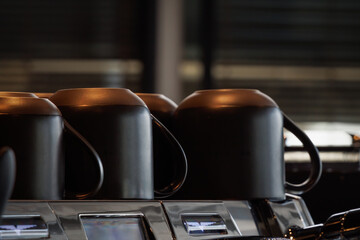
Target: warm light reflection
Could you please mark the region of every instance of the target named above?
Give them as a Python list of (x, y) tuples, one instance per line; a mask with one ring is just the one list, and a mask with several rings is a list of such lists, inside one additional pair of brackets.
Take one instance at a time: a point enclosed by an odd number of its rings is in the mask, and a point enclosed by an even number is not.
[(354, 135), (353, 137), (353, 141), (360, 141), (360, 136), (358, 135)]
[(218, 103), (217, 105), (219, 106), (220, 105), (228, 105), (229, 102), (233, 102), (232, 101), (233, 96), (232, 95), (220, 94), (218, 95), (214, 95), (214, 101)]

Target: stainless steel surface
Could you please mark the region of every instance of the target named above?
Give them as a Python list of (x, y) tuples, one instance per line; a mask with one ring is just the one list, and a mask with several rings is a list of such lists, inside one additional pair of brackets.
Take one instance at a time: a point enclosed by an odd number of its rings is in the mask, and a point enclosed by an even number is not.
[[(47, 225), (49, 230), (49, 239), (67, 239), (86, 240), (87, 238), (81, 218), (86, 217), (99, 218), (101, 223), (105, 217), (109, 219), (138, 217), (143, 222), (142, 226), (149, 236), (156, 240), (183, 239), (226, 239), (244, 237), (261, 237), (260, 224), (267, 224), (263, 220), (253, 217), (253, 211), (247, 201), (179, 201), (175, 200), (163, 201), (145, 201), (140, 200), (128, 201), (89, 201), (78, 200), (74, 201), (10, 201), (4, 213), (9, 216), (20, 215), (32, 216), (37, 215), (41, 217)], [(302, 228), (313, 225), (311, 217), (304, 203), (300, 197), (287, 195), (287, 200), (282, 202), (270, 202), (266, 205), (268, 210), (274, 213), (274, 221), (278, 222), (283, 233), (291, 226), (295, 225)], [(112, 221), (117, 223), (113, 226), (122, 226), (119, 221)]]
[(68, 239), (65, 234), (56, 216), (51, 208), (47, 202), (37, 201), (10, 201), (7, 205), (5, 210), (4, 215), (40, 215), (45, 222), (48, 226), (50, 237), (49, 239), (60, 240)]
[(227, 227), (223, 220), (219, 215), (215, 213), (211, 214), (204, 214), (195, 213), (191, 214), (182, 214), (181, 218), (188, 235), (192, 236), (207, 235), (216, 235), (227, 234)]
[(23, 238), (30, 239), (49, 238), (49, 231), (48, 227), (40, 215), (3, 215), (1, 222), (0, 239), (16, 239)]
[[(176, 238), (179, 239), (219, 239), (220, 237), (225, 238), (241, 236), (236, 227), (232, 217), (227, 210), (223, 202), (219, 201), (164, 201), (163, 204)], [(203, 216), (205, 215), (210, 215), (215, 214), (220, 216), (223, 220), (227, 227), (227, 234), (202, 235), (194, 236), (189, 235), (184, 225), (182, 217), (186, 215), (199, 216)]]
[(231, 215), (237, 226), (239, 233), (243, 236), (258, 236), (260, 233), (257, 227), (256, 222), (251, 211), (251, 209), (247, 201), (224, 201), (224, 204), (227, 209)]
[(300, 197), (288, 194), (287, 195), (287, 199), (282, 202), (274, 202), (268, 201), (271, 208), (275, 215), (277, 221), (280, 227), (281, 231), (285, 234), (290, 227), (296, 226), (302, 228), (308, 227), (314, 225), (314, 223), (304, 201)]
[(168, 224), (160, 202), (154, 201), (101, 201), (103, 202), (95, 201), (75, 201), (63, 202), (50, 202), (49, 205), (54, 210), (63, 226), (65, 232), (69, 239), (86, 240), (86, 238), (80, 221), (79, 220), (79, 214), (109, 213), (116, 214), (131, 214), (135, 212), (143, 214), (152, 230), (153, 234), (156, 239), (172, 239), (172, 234)]

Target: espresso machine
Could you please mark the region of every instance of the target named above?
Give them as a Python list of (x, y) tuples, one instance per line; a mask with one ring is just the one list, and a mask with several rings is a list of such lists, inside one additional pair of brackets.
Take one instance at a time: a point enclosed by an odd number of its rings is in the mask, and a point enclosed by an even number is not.
[[(123, 89), (73, 89), (57, 92), (48, 99), (41, 100), (17, 99), (7, 96), (0, 100), (9, 104), (1, 110), (9, 113), (11, 109), (16, 109), (16, 114), (7, 114), (6, 118), (14, 118), (28, 122), (29, 116), (35, 123), (34, 112), (20, 111), (16, 103), (41, 102), (61, 124), (57, 133), (63, 140), (55, 145), (62, 147), (52, 164), (59, 165), (56, 195), (43, 195), (39, 188), (37, 194), (21, 195), (27, 185), (33, 187), (32, 183), (23, 182), (21, 187), (15, 183), (13, 191), (20, 197), (9, 199), (1, 215), (0, 239), (130, 239), (139, 240), (184, 239), (325, 239), (356, 238), (360, 218), (357, 210), (335, 214), (322, 224), (315, 224), (305, 203), (299, 195), (313, 188), (321, 176), (321, 164), (316, 148), (302, 131), (282, 113), (272, 99), (257, 90), (211, 90), (195, 92), (177, 106), (164, 97), (156, 96), (156, 101)], [(285, 181), (284, 169), (283, 130), (284, 126), (300, 139), (311, 157), (312, 169), (308, 178), (303, 184), (292, 184)], [(2, 144), (14, 149), (14, 158), (18, 157), (16, 167), (21, 169), (25, 156), (15, 154), (24, 146), (7, 140), (10, 136), (2, 139)], [(64, 133), (61, 125), (77, 132), (76, 139), (83, 139), (78, 143)], [(164, 126), (160, 113), (170, 113), (172, 121)], [(31, 142), (44, 136), (42, 131), (33, 130)], [(38, 110), (35, 115), (44, 121), (50, 115)], [(39, 168), (36, 179), (46, 179), (46, 173)], [(90, 132), (95, 128), (102, 129), (101, 133)], [(163, 100), (161, 105), (150, 102)], [(15, 176), (8, 176), (9, 184)], [(50, 129), (45, 136), (52, 136)], [(121, 149), (114, 149), (114, 144)]]

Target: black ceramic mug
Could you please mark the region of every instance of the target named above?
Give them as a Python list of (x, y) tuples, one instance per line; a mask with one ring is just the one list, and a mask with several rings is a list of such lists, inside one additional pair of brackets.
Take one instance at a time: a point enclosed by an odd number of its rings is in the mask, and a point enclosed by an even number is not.
[(8, 199), (10, 198), (12, 191), (15, 179), (15, 172), (16, 166), (15, 157), (14, 153), (12, 149), (8, 147), (1, 147), (0, 150), (0, 223), (1, 221), (1, 216), (6, 205)]
[[(104, 167), (104, 184), (95, 198), (100, 199), (154, 199), (154, 194), (158, 197), (165, 197), (170, 195), (177, 191), (182, 185), (185, 179), (187, 170), (186, 159), (181, 147), (172, 135), (155, 117), (151, 115), (149, 110), (145, 104), (141, 99), (128, 89), (116, 88), (78, 88), (74, 89), (65, 89), (57, 91), (49, 99), (55, 103), (69, 123), (77, 129), (94, 147), (101, 157)], [(152, 128), (153, 125), (158, 128), (167, 139), (172, 142), (172, 149), (178, 154), (180, 161), (184, 162), (181, 177), (177, 177), (161, 189), (154, 189)]]
[[(65, 198), (70, 198), (81, 199), (89, 197), (97, 192), (102, 184), (103, 176), (102, 165), (98, 155), (87, 141), (65, 121), (64, 121), (60, 112), (55, 105), (46, 99), (34, 97), (15, 97), (12, 95), (8, 97), (0, 97), (0, 146), (10, 146), (14, 150), (16, 157), (16, 180), (12, 195), (12, 199), (30, 199), (57, 200)], [(70, 175), (66, 179), (64, 152), (64, 134), (73, 135), (72, 139), (76, 139), (89, 154), (91, 158), (87, 160), (88, 164), (92, 164), (96, 166), (97, 182), (93, 185), (91, 190), (84, 192), (73, 192), (64, 188), (65, 182), (72, 182), (76, 175)]]
[[(187, 167), (185, 167), (183, 161), (177, 161), (177, 155), (171, 146), (171, 141), (163, 137), (163, 134), (160, 128), (153, 124), (153, 138), (154, 160), (154, 183), (155, 189), (165, 189), (169, 187), (169, 182), (173, 181), (173, 179), (180, 179), (184, 176), (183, 169)], [(177, 107), (177, 104), (169, 98), (162, 94), (154, 93), (136, 93), (145, 103), (149, 109), (152, 115), (156, 117), (164, 126), (172, 132), (173, 130), (172, 125), (172, 121), (173, 115)]]
[[(269, 97), (257, 90), (243, 89), (218, 89), (197, 91), (189, 96), (180, 103), (174, 114), (174, 133), (182, 145), (189, 161), (189, 174), (185, 184), (175, 197), (189, 199), (261, 199), (265, 198), (274, 199), (285, 199), (285, 192), (299, 194), (309, 190), (316, 184), (321, 175), (321, 163), (316, 148), (305, 134), (288, 118), (283, 114), (275, 102)], [(303, 143), (311, 158), (312, 168), (309, 178), (304, 182), (300, 184), (285, 183), (284, 142), (283, 129), (284, 127), (295, 134)]]

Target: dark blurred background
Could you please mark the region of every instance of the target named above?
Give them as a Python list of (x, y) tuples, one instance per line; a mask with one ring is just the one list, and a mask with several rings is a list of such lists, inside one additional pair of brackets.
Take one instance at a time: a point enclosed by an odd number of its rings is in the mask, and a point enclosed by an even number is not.
[[(324, 175), (318, 187), (303, 196), (316, 222), (322, 222), (332, 213), (360, 206), (360, 197), (356, 191), (360, 185), (359, 162), (359, 151), (353, 136), (360, 133), (360, 2), (355, 0), (342, 1), (338, 0), (277, 0), (273, 1), (257, 0), (147, 0), (89, 0), (85, 1), (67, 0), (58, 1), (32, 0), (0, 0), (0, 91), (54, 92), (59, 89), (77, 87), (125, 87), (137, 92), (161, 92), (178, 103), (186, 96), (198, 89), (211, 88), (254, 88), (259, 89), (274, 99), (285, 113), (307, 130), (325, 132), (335, 131), (348, 134), (351, 140), (343, 140), (335, 134), (324, 137), (320, 134), (312, 136), (320, 145), (325, 138), (328, 155), (324, 156)], [(287, 160), (287, 177), (298, 180), (307, 175), (308, 167), (306, 158), (294, 158), (290, 156)]]

